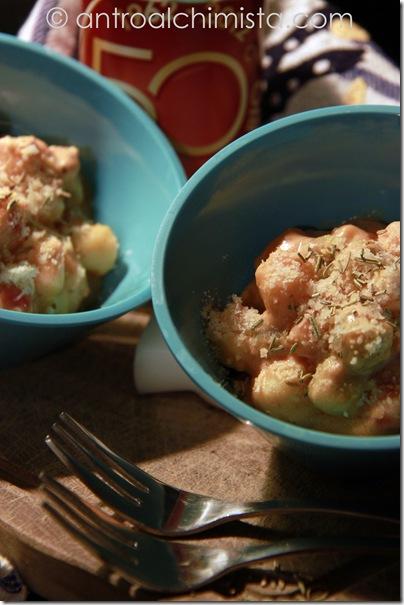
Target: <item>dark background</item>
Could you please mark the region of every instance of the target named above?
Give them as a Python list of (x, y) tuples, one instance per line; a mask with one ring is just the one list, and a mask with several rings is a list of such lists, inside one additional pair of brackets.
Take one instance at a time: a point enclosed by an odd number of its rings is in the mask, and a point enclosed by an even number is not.
[[(350, 12), (357, 23), (368, 29), (373, 38), (397, 64), (400, 60), (400, 6), (397, 1), (396, 10), (393, 11), (392, 2), (376, 3), (365, 2), (361, 4), (352, 0), (348, 1), (342, 0), (338, 0), (335, 4), (337, 10), (341, 9), (344, 12)], [(34, 0), (0, 0), (0, 31), (10, 33), (15, 33), (24, 20), (30, 9), (35, 4)], [(386, 5), (390, 6), (387, 11)]]

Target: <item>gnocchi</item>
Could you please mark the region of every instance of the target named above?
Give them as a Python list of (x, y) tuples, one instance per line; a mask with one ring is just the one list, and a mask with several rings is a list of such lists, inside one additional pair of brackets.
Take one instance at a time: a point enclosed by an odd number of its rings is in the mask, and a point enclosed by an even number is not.
[(398, 222), (384, 225), (370, 219), (338, 227), (330, 232), (306, 233), (300, 230), (288, 229), (266, 247), (255, 263), (255, 279), (222, 310), (212, 307), (205, 309), (207, 335), (218, 359), (223, 365), (246, 375), (244, 393), (247, 401), (270, 415), (309, 428), (331, 432), (360, 435), (373, 435), (398, 432), (400, 425), (399, 383), (400, 245), (400, 226)]
[(86, 213), (84, 190), (80, 172), (79, 150), (73, 146), (61, 146), (49, 145), (34, 136), (0, 137), (0, 307), (13, 310), (43, 313), (67, 313), (79, 310), (88, 299), (98, 278), (109, 272), (116, 263), (118, 251), (118, 241), (111, 229), (105, 225), (91, 223)]

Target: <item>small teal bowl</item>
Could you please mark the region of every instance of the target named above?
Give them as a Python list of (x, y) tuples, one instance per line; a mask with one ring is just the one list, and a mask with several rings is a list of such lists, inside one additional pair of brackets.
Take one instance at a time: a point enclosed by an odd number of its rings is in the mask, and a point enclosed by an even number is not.
[(93, 206), (96, 219), (111, 226), (120, 241), (120, 257), (115, 270), (105, 279), (99, 308), (83, 312), (57, 316), (19, 313), (0, 309), (0, 368), (38, 357), (65, 344), (78, 337), (88, 328), (112, 319), (146, 302), (151, 297), (150, 274), (153, 245), (159, 227), (168, 207), (186, 179), (179, 161), (169, 142), (151, 119), (132, 101), (113, 84), (77, 62), (6, 35), (0, 35), (0, 134), (34, 134), (48, 141), (75, 144), (82, 150), (83, 172), (93, 194)]
[(400, 212), (400, 121), (398, 107), (355, 106), (320, 109), (285, 118), (260, 128), (232, 143), (206, 163), (186, 184), (171, 207), (162, 225), (155, 247), (152, 270), (152, 292), (154, 308), (161, 331), (174, 356), (193, 381), (221, 407), (237, 418), (258, 428), (274, 442), (312, 467), (352, 474), (361, 471), (375, 472), (378, 467), (387, 468), (399, 459), (399, 436), (355, 437), (330, 434), (302, 428), (268, 416), (235, 397), (222, 386), (220, 370), (213, 359), (202, 328), (201, 311), (207, 292), (224, 304), (232, 293), (240, 292), (253, 275), (252, 261), (270, 240), (288, 227), (297, 226), (332, 227), (350, 218), (372, 214), (389, 221), (398, 219)]

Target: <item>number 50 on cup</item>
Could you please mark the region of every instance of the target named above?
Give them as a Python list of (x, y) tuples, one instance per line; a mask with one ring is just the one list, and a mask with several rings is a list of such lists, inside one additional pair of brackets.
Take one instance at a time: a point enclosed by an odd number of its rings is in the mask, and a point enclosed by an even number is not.
[(256, 0), (247, 0), (242, 3), (235, 0), (218, 0), (211, 2), (156, 2), (152, 0), (139, 0), (132, 2), (125, 0), (84, 0), (83, 7), (84, 13), (80, 30), (79, 59), (117, 83), (155, 119), (172, 142), (180, 156), (188, 175), (192, 173), (217, 151), (234, 139), (257, 126), (259, 122), (261, 85), (259, 70), (258, 42), (254, 16), (259, 6)]

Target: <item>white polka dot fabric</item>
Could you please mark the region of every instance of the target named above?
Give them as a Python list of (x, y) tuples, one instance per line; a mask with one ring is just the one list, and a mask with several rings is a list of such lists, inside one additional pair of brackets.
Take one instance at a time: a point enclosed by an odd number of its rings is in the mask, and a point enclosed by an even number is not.
[(262, 68), (266, 84), (262, 101), (262, 118), (264, 122), (297, 112), (324, 106), (348, 104), (400, 104), (400, 74), (398, 69), (372, 41), (367, 31), (354, 22), (354, 2), (351, 15), (323, 0), (265, 0), (265, 14), (276, 13), (282, 17), (277, 28), (268, 27), (263, 38)]

